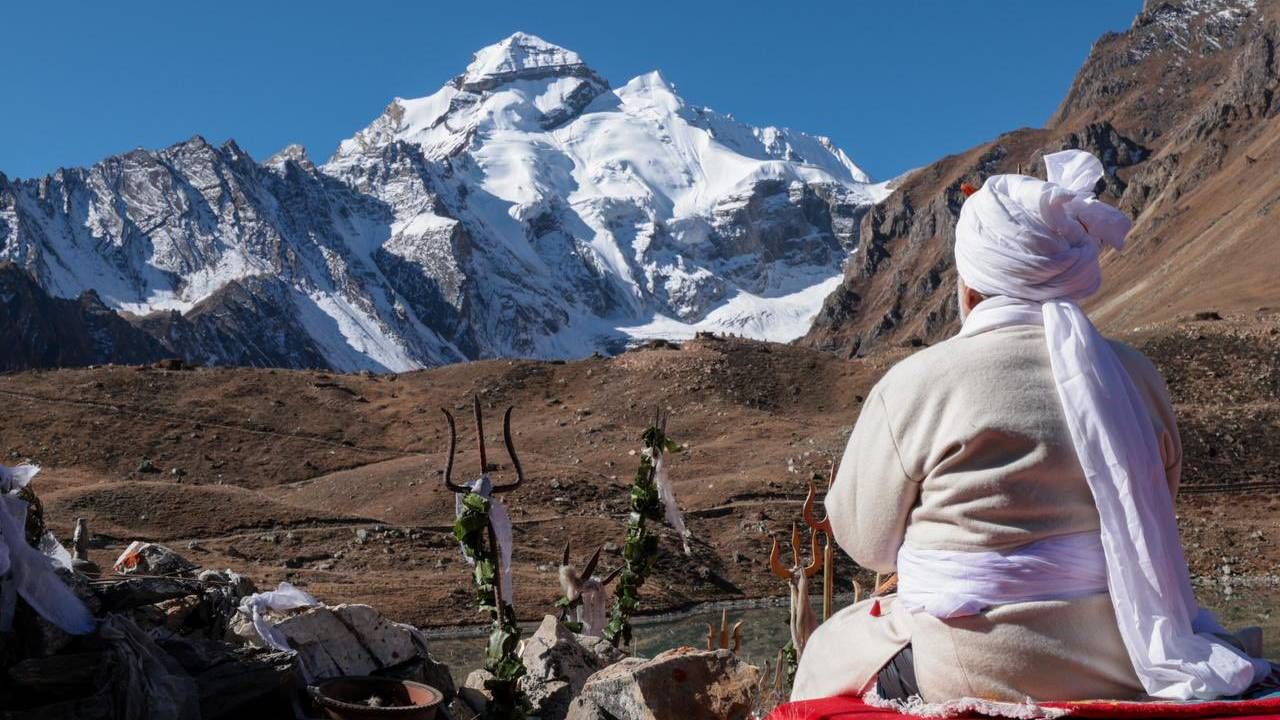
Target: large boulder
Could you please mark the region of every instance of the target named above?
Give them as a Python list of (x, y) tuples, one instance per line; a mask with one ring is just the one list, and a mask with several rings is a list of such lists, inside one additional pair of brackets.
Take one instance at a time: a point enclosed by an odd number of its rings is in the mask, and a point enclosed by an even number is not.
[(532, 705), (534, 713), (544, 720), (564, 720), (571, 701), (582, 689), (589, 677), (600, 670), (622, 659), (624, 655), (610, 643), (598, 637), (577, 634), (568, 629), (553, 616), (547, 615), (536, 632), (524, 643), (521, 659), (527, 671), (519, 685)]
[(744, 720), (749, 717), (760, 675), (760, 669), (741, 661), (729, 650), (701, 651), (690, 648), (679, 648), (662, 653), (651, 660), (629, 658), (597, 672), (588, 679), (581, 692), (569, 706), (567, 720)]
[(336, 606), (315, 606), (276, 622), (275, 628), (282, 633), (288, 646), (298, 653), (299, 662), (314, 679), (374, 674), (423, 682), (441, 691), (447, 700), (453, 697), (455, 688), (447, 665), (435, 661), (428, 652), (426, 638), (421, 631), (409, 625), (390, 621), (369, 605), (345, 604)]

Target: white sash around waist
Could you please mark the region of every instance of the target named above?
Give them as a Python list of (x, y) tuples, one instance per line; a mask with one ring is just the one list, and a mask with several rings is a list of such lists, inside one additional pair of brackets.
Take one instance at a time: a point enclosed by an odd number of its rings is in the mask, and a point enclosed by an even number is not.
[(919, 549), (904, 543), (897, 556), (898, 602), (908, 610), (921, 610), (938, 618), (951, 618), (977, 614), (988, 608), (1009, 603), (1070, 599), (1107, 592), (1107, 567), (1100, 535), (1092, 531), (1052, 537), (1024, 545), (1003, 553), (992, 551), (958, 551)]

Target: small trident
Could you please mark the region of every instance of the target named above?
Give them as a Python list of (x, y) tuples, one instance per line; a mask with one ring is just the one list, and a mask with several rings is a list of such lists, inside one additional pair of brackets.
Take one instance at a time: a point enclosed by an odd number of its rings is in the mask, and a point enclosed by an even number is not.
[(603, 580), (593, 577), (603, 547), (598, 547), (579, 574), (570, 563), (570, 543), (566, 542), (563, 551), (563, 555), (559, 570), (559, 579), (564, 595), (564, 613), (562, 619), (568, 620), (568, 611), (575, 608), (578, 622), (582, 624), (582, 634), (597, 636), (604, 629), (607, 613), (605, 588), (620, 575), (626, 565), (620, 565), (607, 575)]
[[(735, 656), (741, 649), (743, 621), (739, 621), (730, 628), (727, 618), (727, 609), (723, 610), (718, 632), (711, 624), (707, 624), (706, 646), (708, 651), (713, 651), (717, 649), (730, 649)], [(732, 638), (732, 646), (729, 645)]]
[[(823, 621), (829, 619), (833, 611), (834, 579), (835, 570), (834, 563), (834, 549), (832, 543), (833, 533), (829, 516), (825, 514), (821, 521), (817, 520), (814, 513), (814, 508), (816, 497), (816, 488), (812, 478), (808, 484), (808, 492), (803, 507), (803, 518), (805, 523), (812, 531), (822, 533), (824, 538), (823, 555), (823, 604), (822, 617)], [(833, 459), (828, 476), (828, 490), (834, 479), (835, 464)]]
[[(512, 440), (510, 423), (513, 406), (509, 406), (504, 414), (503, 432), (506, 448), (516, 475), (514, 482), (502, 485), (493, 485), (489, 494), (504, 493), (517, 489), (524, 480), (524, 474)], [(445, 485), (452, 492), (463, 495), (473, 491), (470, 487), (454, 483), (452, 477), (456, 445), (456, 427), (453, 415), (446, 409), (440, 408), (448, 422), (450, 438), (448, 453), (443, 475)], [(487, 459), (480, 402), (478, 396), (473, 396), (473, 408), (476, 425), (480, 459), (480, 470), (482, 478), (490, 468)], [(486, 522), (488, 544), (494, 554), (498, 555), (500, 551), (492, 522)], [(502, 572), (500, 567), (495, 574), (495, 596), (501, 599)], [(503, 612), (502, 602), (494, 608), (500, 618)]]
[(792, 641), (798, 656), (802, 653), (808, 638), (817, 625), (809, 602), (808, 581), (822, 566), (822, 559), (818, 552), (816, 531), (810, 529), (810, 553), (812, 560), (808, 566), (802, 566), (801, 543), (801, 533), (793, 522), (791, 532), (791, 543), (793, 551), (794, 564), (789, 569), (781, 563), (778, 537), (774, 535), (770, 558), (770, 567), (775, 576), (787, 580), (790, 590), (790, 626)]

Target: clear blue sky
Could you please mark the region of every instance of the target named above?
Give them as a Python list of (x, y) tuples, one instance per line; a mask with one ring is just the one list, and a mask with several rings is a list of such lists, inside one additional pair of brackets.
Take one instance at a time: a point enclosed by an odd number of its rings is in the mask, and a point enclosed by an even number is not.
[(1023, 0), (916, 0), (763, 2), (702, 0), (395, 2), (389, 0), (285, 2), (222, 0), (215, 2), (19, 2), (6, 7), (0, 109), (0, 171), (12, 177), (37, 177), (62, 166), (84, 165), (136, 147), (159, 148), (199, 133), (215, 143), (232, 137), (260, 161), (290, 142), (303, 143), (318, 162), (328, 157), (339, 142), (374, 119), (391, 98), (428, 95), (465, 68), (473, 51), (521, 29), (577, 51), (615, 86), (651, 69), (660, 69), (686, 99), (758, 125), (774, 124), (830, 136), (873, 176), (883, 179), (1021, 126), (1040, 126), (1055, 108), (1094, 40), (1105, 31), (1127, 29), (1140, 5), (1139, 0), (1075, 0), (1069, 3)]

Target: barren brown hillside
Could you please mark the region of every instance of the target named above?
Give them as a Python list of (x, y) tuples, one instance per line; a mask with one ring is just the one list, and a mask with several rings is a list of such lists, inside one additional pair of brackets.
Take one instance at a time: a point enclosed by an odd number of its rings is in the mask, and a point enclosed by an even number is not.
[[(704, 337), (679, 347), (659, 347), (568, 363), (491, 361), (391, 376), (241, 369), (164, 370), (149, 366), (46, 371), (0, 376), (9, 462), (28, 458), (46, 468), (35, 482), (52, 526), (65, 537), (77, 515), (87, 517), (102, 541), (93, 558), (105, 565), (132, 539), (163, 540), (204, 566), (237, 568), (264, 584), (290, 578), (329, 601), (364, 600), (406, 621), (432, 626), (473, 621), (468, 574), (449, 529), (454, 501), (439, 481), (445, 441), (441, 405), (460, 417), (460, 477), (476, 469), (469, 401), (477, 393), (486, 409), (491, 456), (501, 477), (510, 468), (500, 443), (500, 410), (514, 403), (513, 431), (529, 481), (508, 499), (516, 524), (516, 604), (522, 616), (536, 617), (549, 609), (557, 593), (554, 563), (566, 538), (582, 551), (601, 543), (621, 541), (639, 431), (656, 404), (670, 410), (670, 433), (688, 446), (671, 471), (695, 540), (693, 560), (683, 560), (669, 535), (657, 575), (644, 589), (647, 612), (705, 600), (781, 593), (766, 569), (768, 537), (797, 519), (806, 479), (842, 447), (867, 388), (906, 348), (863, 359), (842, 359), (813, 349)], [(1195, 573), (1208, 577), (1229, 563), (1237, 574), (1264, 574), (1280, 556), (1280, 496), (1280, 315), (1158, 325), (1128, 338), (1151, 353), (1171, 380), (1188, 452), (1180, 511)], [(615, 544), (601, 561), (607, 569), (619, 561)], [(846, 560), (840, 567), (843, 588), (854, 568)]]
[(864, 217), (859, 248), (847, 267), (844, 282), (829, 298), (802, 344), (853, 356), (911, 340), (934, 341), (955, 329), (954, 225), (962, 203), (961, 182), (979, 184), (995, 173), (1043, 174), (1042, 155), (1071, 147), (1097, 153), (1109, 170), (1099, 196), (1126, 211), (1136, 222), (1125, 253), (1104, 256), (1104, 287), (1088, 306), (1101, 328), (1117, 332), (1210, 308), (1250, 313), (1263, 306), (1280, 305), (1280, 237), (1274, 226), (1280, 195), (1280, 76), (1275, 54), (1280, 34), (1280, 3), (1271, 0), (1149, 0), (1128, 31), (1099, 38), (1058, 111), (1042, 129), (1020, 129), (916, 171), (901, 184), (900, 189)]

